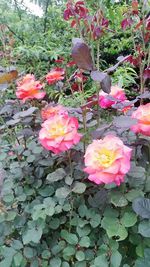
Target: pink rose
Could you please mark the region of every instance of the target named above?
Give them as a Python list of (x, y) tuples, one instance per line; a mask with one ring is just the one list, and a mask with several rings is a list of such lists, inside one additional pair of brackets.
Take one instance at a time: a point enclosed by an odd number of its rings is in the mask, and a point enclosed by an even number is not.
[(36, 81), (34, 75), (28, 74), (22, 78), (22, 80), (17, 83), (17, 89), (16, 94), (17, 98), (22, 100), (24, 102), (29, 99), (43, 99), (46, 94), (45, 90), (44, 92), (43, 89), (43, 84), (40, 83), (40, 81)]
[(150, 136), (150, 103), (147, 103), (149, 104), (139, 106), (136, 111), (135, 110), (132, 114), (132, 118), (137, 119), (137, 124), (136, 124), (132, 126), (131, 125), (131, 130), (136, 133), (140, 133), (147, 136)]
[[(118, 87), (117, 85), (111, 87), (111, 92), (108, 94), (102, 91), (99, 94), (99, 104), (101, 108), (109, 108), (113, 105), (119, 100), (122, 102), (122, 101), (126, 100), (126, 98), (125, 93), (123, 89)], [(116, 99), (116, 101), (112, 99), (112, 100), (108, 98), (110, 96)]]
[(43, 147), (47, 149), (47, 150), (51, 150), (53, 153), (58, 154), (64, 151), (68, 151), (71, 147), (79, 142), (82, 135), (77, 132), (78, 128), (78, 122), (76, 118), (74, 117), (70, 117), (67, 115), (57, 115), (53, 117), (52, 117), (47, 120), (42, 124), (42, 128), (39, 133), (39, 139)]
[(62, 68), (54, 68), (56, 69), (52, 69), (46, 76), (46, 79), (49, 85), (55, 84), (55, 83), (64, 79), (65, 70)]
[(127, 172), (129, 171), (130, 167), (130, 161), (131, 153), (132, 149), (124, 145), (122, 141), (117, 137), (112, 135), (108, 135), (103, 139), (98, 140), (94, 140), (87, 148), (85, 155), (85, 164), (86, 168), (83, 170), (89, 174), (88, 180), (92, 181), (97, 184), (102, 184), (100, 183), (108, 184), (113, 182), (117, 184), (117, 185), (121, 185), (119, 184), (124, 181), (124, 177)]

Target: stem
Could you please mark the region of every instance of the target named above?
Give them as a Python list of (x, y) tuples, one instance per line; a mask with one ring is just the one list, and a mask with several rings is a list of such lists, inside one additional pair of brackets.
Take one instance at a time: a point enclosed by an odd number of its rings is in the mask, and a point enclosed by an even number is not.
[(85, 136), (87, 128), (86, 125), (86, 109), (87, 108), (83, 109), (82, 113), (83, 123), (84, 135), (83, 148), (85, 154), (86, 146)]
[(73, 175), (72, 163), (71, 158), (71, 151), (67, 151), (68, 160), (69, 160), (70, 173), (71, 179)]

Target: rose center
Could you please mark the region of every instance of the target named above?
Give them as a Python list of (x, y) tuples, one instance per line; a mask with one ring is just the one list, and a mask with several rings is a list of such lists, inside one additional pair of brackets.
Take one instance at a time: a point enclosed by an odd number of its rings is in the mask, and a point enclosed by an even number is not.
[(105, 149), (100, 151), (99, 151), (97, 156), (97, 160), (100, 166), (105, 167), (109, 167), (114, 161), (115, 160), (115, 156), (113, 152)]

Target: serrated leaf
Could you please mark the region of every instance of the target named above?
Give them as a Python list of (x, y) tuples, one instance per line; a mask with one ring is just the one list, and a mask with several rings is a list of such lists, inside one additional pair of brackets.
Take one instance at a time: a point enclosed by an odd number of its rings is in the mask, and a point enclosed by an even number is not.
[(110, 259), (110, 263), (111, 263), (110, 267), (120, 267), (121, 262), (122, 258), (122, 256), (118, 251), (114, 251), (116, 252), (113, 252)]
[(83, 183), (79, 182), (75, 182), (73, 186), (72, 190), (74, 193), (83, 194), (81, 193), (85, 192), (86, 188), (86, 185)]
[(57, 189), (55, 195), (57, 196), (55, 197), (61, 198), (65, 198), (70, 194), (71, 190), (67, 187), (62, 187)]
[(66, 173), (63, 168), (60, 168), (58, 169), (54, 172), (53, 173), (49, 173), (46, 178), (49, 182), (50, 183), (51, 183), (61, 180), (65, 177)]
[(125, 212), (122, 218), (121, 219), (121, 223), (126, 227), (130, 227), (134, 225), (135, 225), (135, 224), (137, 221), (137, 216), (132, 212)]
[(76, 245), (78, 243), (78, 239), (76, 235), (68, 232), (69, 231), (63, 230), (61, 232), (61, 237), (67, 241), (70, 245)]
[(143, 221), (139, 224), (138, 231), (142, 236), (150, 238), (150, 221), (146, 220)]
[(143, 218), (150, 219), (150, 199), (142, 198), (143, 197), (139, 198), (138, 198), (133, 201), (132, 206), (133, 209), (136, 213), (137, 214), (141, 216)]
[(127, 205), (128, 203), (127, 199), (125, 197), (121, 192), (113, 191), (111, 193), (111, 203), (115, 205), (117, 207), (123, 207)]

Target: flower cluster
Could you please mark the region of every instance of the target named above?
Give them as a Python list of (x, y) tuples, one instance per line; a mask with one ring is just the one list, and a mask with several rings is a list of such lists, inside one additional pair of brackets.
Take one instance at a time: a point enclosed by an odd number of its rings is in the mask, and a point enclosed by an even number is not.
[(17, 83), (17, 89), (16, 94), (17, 98), (23, 101), (24, 102), (29, 99), (43, 99), (46, 94), (45, 90), (44, 92), (43, 89), (43, 84), (40, 83), (40, 81), (36, 81), (35, 78), (35, 76), (30, 74), (27, 74), (24, 78)]

